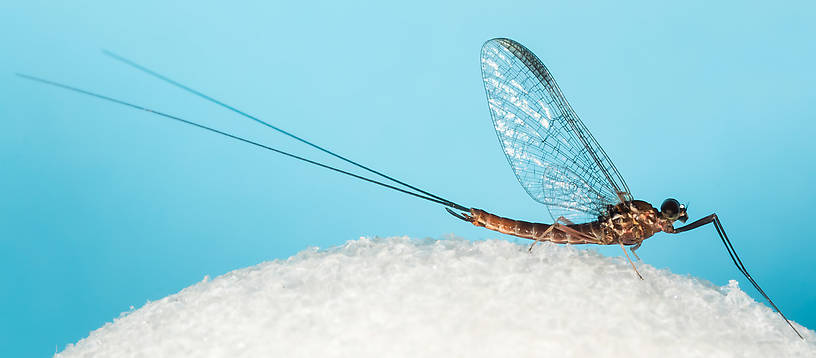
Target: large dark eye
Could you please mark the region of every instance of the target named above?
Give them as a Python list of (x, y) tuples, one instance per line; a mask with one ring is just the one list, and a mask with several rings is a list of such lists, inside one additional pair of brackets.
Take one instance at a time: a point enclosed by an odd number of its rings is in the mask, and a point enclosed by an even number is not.
[(680, 203), (676, 199), (670, 198), (664, 201), (661, 206), (661, 213), (664, 217), (669, 219), (676, 220), (680, 215), (679, 210), (680, 212)]

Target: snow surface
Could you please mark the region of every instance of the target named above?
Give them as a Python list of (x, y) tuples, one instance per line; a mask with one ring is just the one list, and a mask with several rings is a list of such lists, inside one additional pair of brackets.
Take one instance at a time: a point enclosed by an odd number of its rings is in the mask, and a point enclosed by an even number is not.
[(807, 341), (801, 341), (775, 312), (744, 294), (734, 281), (722, 287), (640, 263), (639, 268), (646, 280), (637, 280), (629, 264), (619, 258), (609, 258), (588, 250), (545, 244), (528, 254), (526, 245), (506, 241), (416, 240), (405, 238), (372, 239), (363, 238), (329, 250), (308, 249), (288, 259), (267, 262), (195, 284), (179, 292), (122, 315), (55, 356), (60, 357), (362, 357), (509, 357), (534, 356), (583, 357), (816, 357), (816, 333), (796, 324)]

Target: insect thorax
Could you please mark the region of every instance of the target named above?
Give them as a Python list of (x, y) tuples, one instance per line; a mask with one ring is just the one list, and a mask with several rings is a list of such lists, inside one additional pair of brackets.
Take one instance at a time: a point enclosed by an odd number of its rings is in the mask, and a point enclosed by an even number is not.
[(650, 204), (646, 202), (638, 200), (633, 200), (610, 207), (607, 215), (603, 215), (599, 219), (602, 233), (600, 239), (605, 244), (614, 244), (621, 242), (625, 245), (633, 245), (639, 243), (655, 234), (657, 232), (661, 231), (661, 219), (657, 210)]

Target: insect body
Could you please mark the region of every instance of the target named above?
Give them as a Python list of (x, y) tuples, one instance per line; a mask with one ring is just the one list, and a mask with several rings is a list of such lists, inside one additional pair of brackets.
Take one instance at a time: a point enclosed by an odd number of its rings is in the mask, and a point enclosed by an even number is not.
[(498, 38), (486, 42), (482, 48), (482, 74), (493, 124), (504, 153), (518, 181), (533, 199), (545, 205), (555, 220), (552, 224), (525, 222), (502, 217), (477, 209), (464, 206), (394, 178), (344, 157), (118, 55), (105, 51), (107, 55), (193, 94), (259, 123), (385, 180), (369, 177), (312, 160), (176, 116), (68, 85), (20, 73), (20, 77), (144, 111), (330, 170), (442, 205), (451, 214), (474, 225), (507, 234), (537, 241), (548, 241), (561, 244), (590, 244), (630, 246), (633, 254), (643, 241), (661, 231), (673, 234), (690, 230), (708, 224), (713, 225), (737, 268), (801, 338), (799, 333), (749, 274), (730, 242), (716, 214), (712, 214), (682, 227), (674, 228), (675, 221), (685, 223), (688, 218), (686, 207), (674, 199), (665, 199), (659, 211), (647, 202), (634, 199), (621, 175), (607, 155), (570, 106), (549, 71), (533, 53), (520, 44), (510, 39)]
[(546, 224), (521, 221), (498, 216), (479, 209), (470, 209), (470, 215), (462, 215), (463, 219), (475, 225), (507, 234), (537, 241), (548, 241), (560, 244), (588, 244), (609, 245), (622, 243), (624, 245), (640, 245), (642, 241), (661, 231), (673, 232), (672, 224), (673, 220), (667, 218), (648, 203), (643, 201), (635, 200), (630, 202), (622, 203), (616, 206), (613, 214), (591, 222), (575, 224), (562, 218), (563, 223)]

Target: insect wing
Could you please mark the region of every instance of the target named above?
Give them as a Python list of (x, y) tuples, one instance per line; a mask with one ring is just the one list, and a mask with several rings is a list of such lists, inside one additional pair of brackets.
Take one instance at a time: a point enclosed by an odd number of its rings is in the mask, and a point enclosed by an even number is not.
[(598, 216), (606, 214), (609, 207), (623, 201), (632, 200), (628, 187), (606, 154), (569, 105), (548, 70), (534, 54), (517, 42), (507, 39), (493, 39), (483, 44), (481, 57), (482, 73), (490, 111), (497, 135), (507, 159), (521, 185), (533, 199), (547, 206), (554, 217), (561, 216), (575, 222), (596, 220)]

